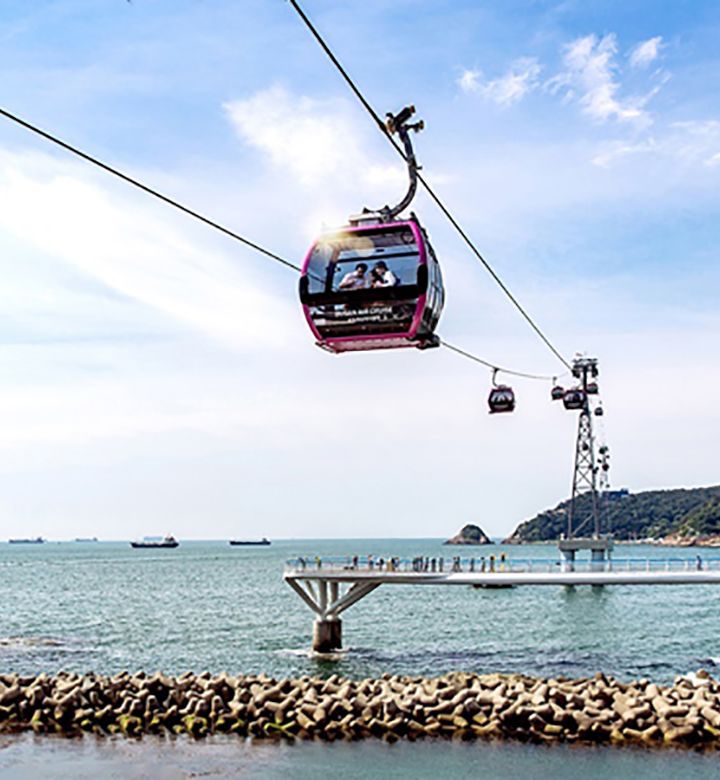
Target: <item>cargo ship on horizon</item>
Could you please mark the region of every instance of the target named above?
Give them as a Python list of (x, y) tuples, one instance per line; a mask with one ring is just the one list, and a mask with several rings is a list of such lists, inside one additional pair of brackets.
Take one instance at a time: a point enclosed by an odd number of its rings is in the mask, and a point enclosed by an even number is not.
[(137, 549), (150, 549), (175, 548), (179, 546), (179, 543), (172, 535), (168, 534), (164, 538), (156, 537), (145, 537), (141, 540), (133, 541), (130, 542), (131, 547)]

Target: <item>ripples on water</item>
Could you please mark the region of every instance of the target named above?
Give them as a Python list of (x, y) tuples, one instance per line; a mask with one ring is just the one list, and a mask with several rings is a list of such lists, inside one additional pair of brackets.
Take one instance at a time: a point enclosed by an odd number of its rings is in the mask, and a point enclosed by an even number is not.
[[(313, 615), (281, 579), (284, 559), (298, 555), (320, 555), (448, 556), (437, 541), (282, 542), (267, 548), (232, 548), (223, 543), (184, 543), (177, 550), (133, 550), (126, 544), (51, 544), (23, 547), (0, 544), (0, 669), (30, 674), (61, 669), (113, 673), (126, 669), (266, 673), (277, 676), (338, 673), (356, 678), (391, 673), (434, 675), (453, 670), (583, 676), (602, 670), (622, 678), (645, 676), (660, 682), (720, 660), (716, 629), (720, 601), (716, 586), (568, 588), (556, 587), (477, 590), (465, 586), (441, 587), (383, 586), (343, 615), (346, 649), (337, 662), (320, 661), (309, 654)], [(691, 780), (718, 777), (717, 756), (670, 752), (648, 753), (626, 750), (450, 743), (253, 745), (212, 739), (198, 744), (182, 740), (59, 740), (26, 736), (0, 739), (0, 778), (46, 778), (52, 761), (52, 778), (169, 778), (205, 776), (257, 778), (317, 778), (331, 769), (336, 778), (449, 777), (591, 779), (676, 777)], [(502, 548), (512, 557), (558, 556), (554, 547)], [(635, 547), (618, 549), (617, 555), (662, 557), (668, 551)], [(672, 552), (694, 558), (691, 551)]]
[(431, 741), (390, 745), (380, 742), (348, 743), (269, 743), (243, 743), (236, 739), (216, 738), (195, 742), (182, 738), (175, 739), (145, 738), (141, 740), (101, 739), (62, 740), (49, 737), (37, 738), (26, 736), (0, 739), (0, 776), (5, 780), (43, 780), (49, 776), (49, 765), (54, 780), (75, 780), (85, 778), (117, 778), (121, 780), (177, 780), (181, 778), (215, 777), (219, 778), (316, 780), (326, 776), (348, 780), (405, 780), (409, 778), (482, 778), (486, 780), (504, 780), (550, 778), (554, 780), (626, 780), (656, 780), (663, 777), (684, 780), (713, 780), (718, 777), (716, 755), (669, 751), (654, 752), (631, 749), (611, 749), (528, 745), (509, 743), (455, 743)]
[[(280, 542), (268, 548), (232, 548), (222, 542), (185, 542), (176, 550), (134, 550), (122, 543), (70, 543), (23, 547), (0, 544), (0, 667), (26, 673), (64, 669), (113, 673), (127, 668), (179, 672), (187, 669), (289, 675), (335, 671), (353, 677), (393, 673), (436, 674), (451, 670), (519, 672), (543, 675), (586, 676), (601, 670), (623, 678), (646, 676), (662, 682), (719, 658), (720, 650), (716, 637), (718, 609), (717, 586), (633, 586), (597, 588), (532, 587), (481, 591), (464, 586), (444, 587), (383, 586), (343, 615), (346, 650), (337, 663), (320, 662), (308, 655), (313, 615), (281, 579), (284, 559), (299, 554), (448, 555), (437, 541), (358, 541)], [(551, 546), (499, 548), (513, 557), (558, 556)], [(664, 556), (665, 550), (635, 547), (618, 549), (616, 556)], [(693, 558), (692, 551), (671, 552)]]

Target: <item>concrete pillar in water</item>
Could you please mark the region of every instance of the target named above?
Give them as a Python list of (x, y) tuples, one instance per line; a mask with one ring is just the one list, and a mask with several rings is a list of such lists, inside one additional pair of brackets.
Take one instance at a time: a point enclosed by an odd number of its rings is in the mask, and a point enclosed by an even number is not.
[(562, 570), (572, 572), (575, 568), (575, 557), (576, 551), (573, 549), (565, 549), (561, 548), (561, 553), (564, 559), (563, 563)]
[(605, 548), (601, 549), (591, 549), (591, 569), (594, 571), (603, 571), (605, 568)]
[(342, 623), (340, 619), (334, 619), (316, 619), (314, 623), (313, 636), (313, 643), (312, 647), (313, 651), (320, 653), (329, 653), (342, 649)]

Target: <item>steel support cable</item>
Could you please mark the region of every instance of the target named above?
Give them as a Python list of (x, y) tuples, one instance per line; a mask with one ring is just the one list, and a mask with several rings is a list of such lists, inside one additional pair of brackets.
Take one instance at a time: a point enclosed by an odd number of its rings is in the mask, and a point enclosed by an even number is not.
[[(480, 252), (474, 243), (420, 172), (416, 175), (428, 194), (458, 233), (469, 248), (523, 317), (547, 347), (567, 369), (571, 371), (571, 365), (557, 349), (534, 321)], [(383, 134), (391, 143), (399, 155), (407, 162), (407, 158), (403, 150), (389, 133), (383, 121), (362, 93), (313, 24), (301, 8), (296, 0), (288, 0), (311, 33)]]
[[(0, 107), (0, 114), (35, 134), (109, 173), (169, 205), (255, 250), (267, 257), (297, 272), (302, 270), (299, 266), (229, 229), (217, 222), (201, 214), (104, 162), (4, 109)], [(477, 363), (500, 372), (526, 378), (546, 380), (553, 377), (529, 374), (499, 367), (468, 352), (443, 341), (442, 345), (460, 355)]]
[(566, 374), (558, 375), (538, 375), (504, 368), (496, 365), (445, 341), (441, 339), (441, 345), (457, 354), (484, 366), (496, 372), (528, 379), (546, 381), (554, 381)]
[(0, 107), (0, 114), (10, 120), (56, 145), (143, 191), (170, 205), (188, 215), (206, 224), (277, 262), (296, 271), (301, 272), (300, 267), (228, 228), (148, 186), (138, 180), (100, 160), (84, 152), (76, 147), (45, 131)]

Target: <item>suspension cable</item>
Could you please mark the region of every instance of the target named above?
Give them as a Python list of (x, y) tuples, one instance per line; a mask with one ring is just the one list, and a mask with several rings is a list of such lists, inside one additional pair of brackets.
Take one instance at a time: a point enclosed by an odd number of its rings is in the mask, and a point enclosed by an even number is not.
[[(211, 219), (200, 214), (192, 209), (97, 158), (66, 142), (54, 135), (41, 129), (27, 121), (0, 107), (0, 114), (35, 134), (124, 181), (152, 196), (251, 248), (269, 258), (296, 272), (303, 271), (299, 266)], [(461, 356), (494, 370), (507, 374), (530, 379), (548, 380), (554, 377), (526, 373), (500, 367), (473, 354), (441, 340), (441, 345)]]
[[(523, 317), (548, 348), (569, 371), (571, 366), (540, 328), (508, 288), (449, 210), (420, 172), (416, 175), (428, 194), (458, 233), (469, 248)], [(383, 134), (391, 143), (400, 156), (407, 162), (406, 154), (388, 132), (382, 120), (337, 58), (317, 29), (304, 12), (296, 0), (288, 0), (306, 26)]]
[[(496, 372), (515, 376), (528, 379), (546, 381), (555, 381), (558, 377), (558, 375), (542, 375), (527, 373), (505, 368), (498, 366), (475, 355), (445, 341), (441, 339), (441, 345), (459, 355), (484, 366)], [(559, 375), (561, 377), (566, 374)]]
[(275, 261), (300, 273), (300, 267), (230, 229), (171, 198), (148, 186), (127, 174), (92, 156), (0, 107), (0, 115), (4, 116), (17, 124), (122, 180), (170, 205), (188, 215), (204, 223)]

